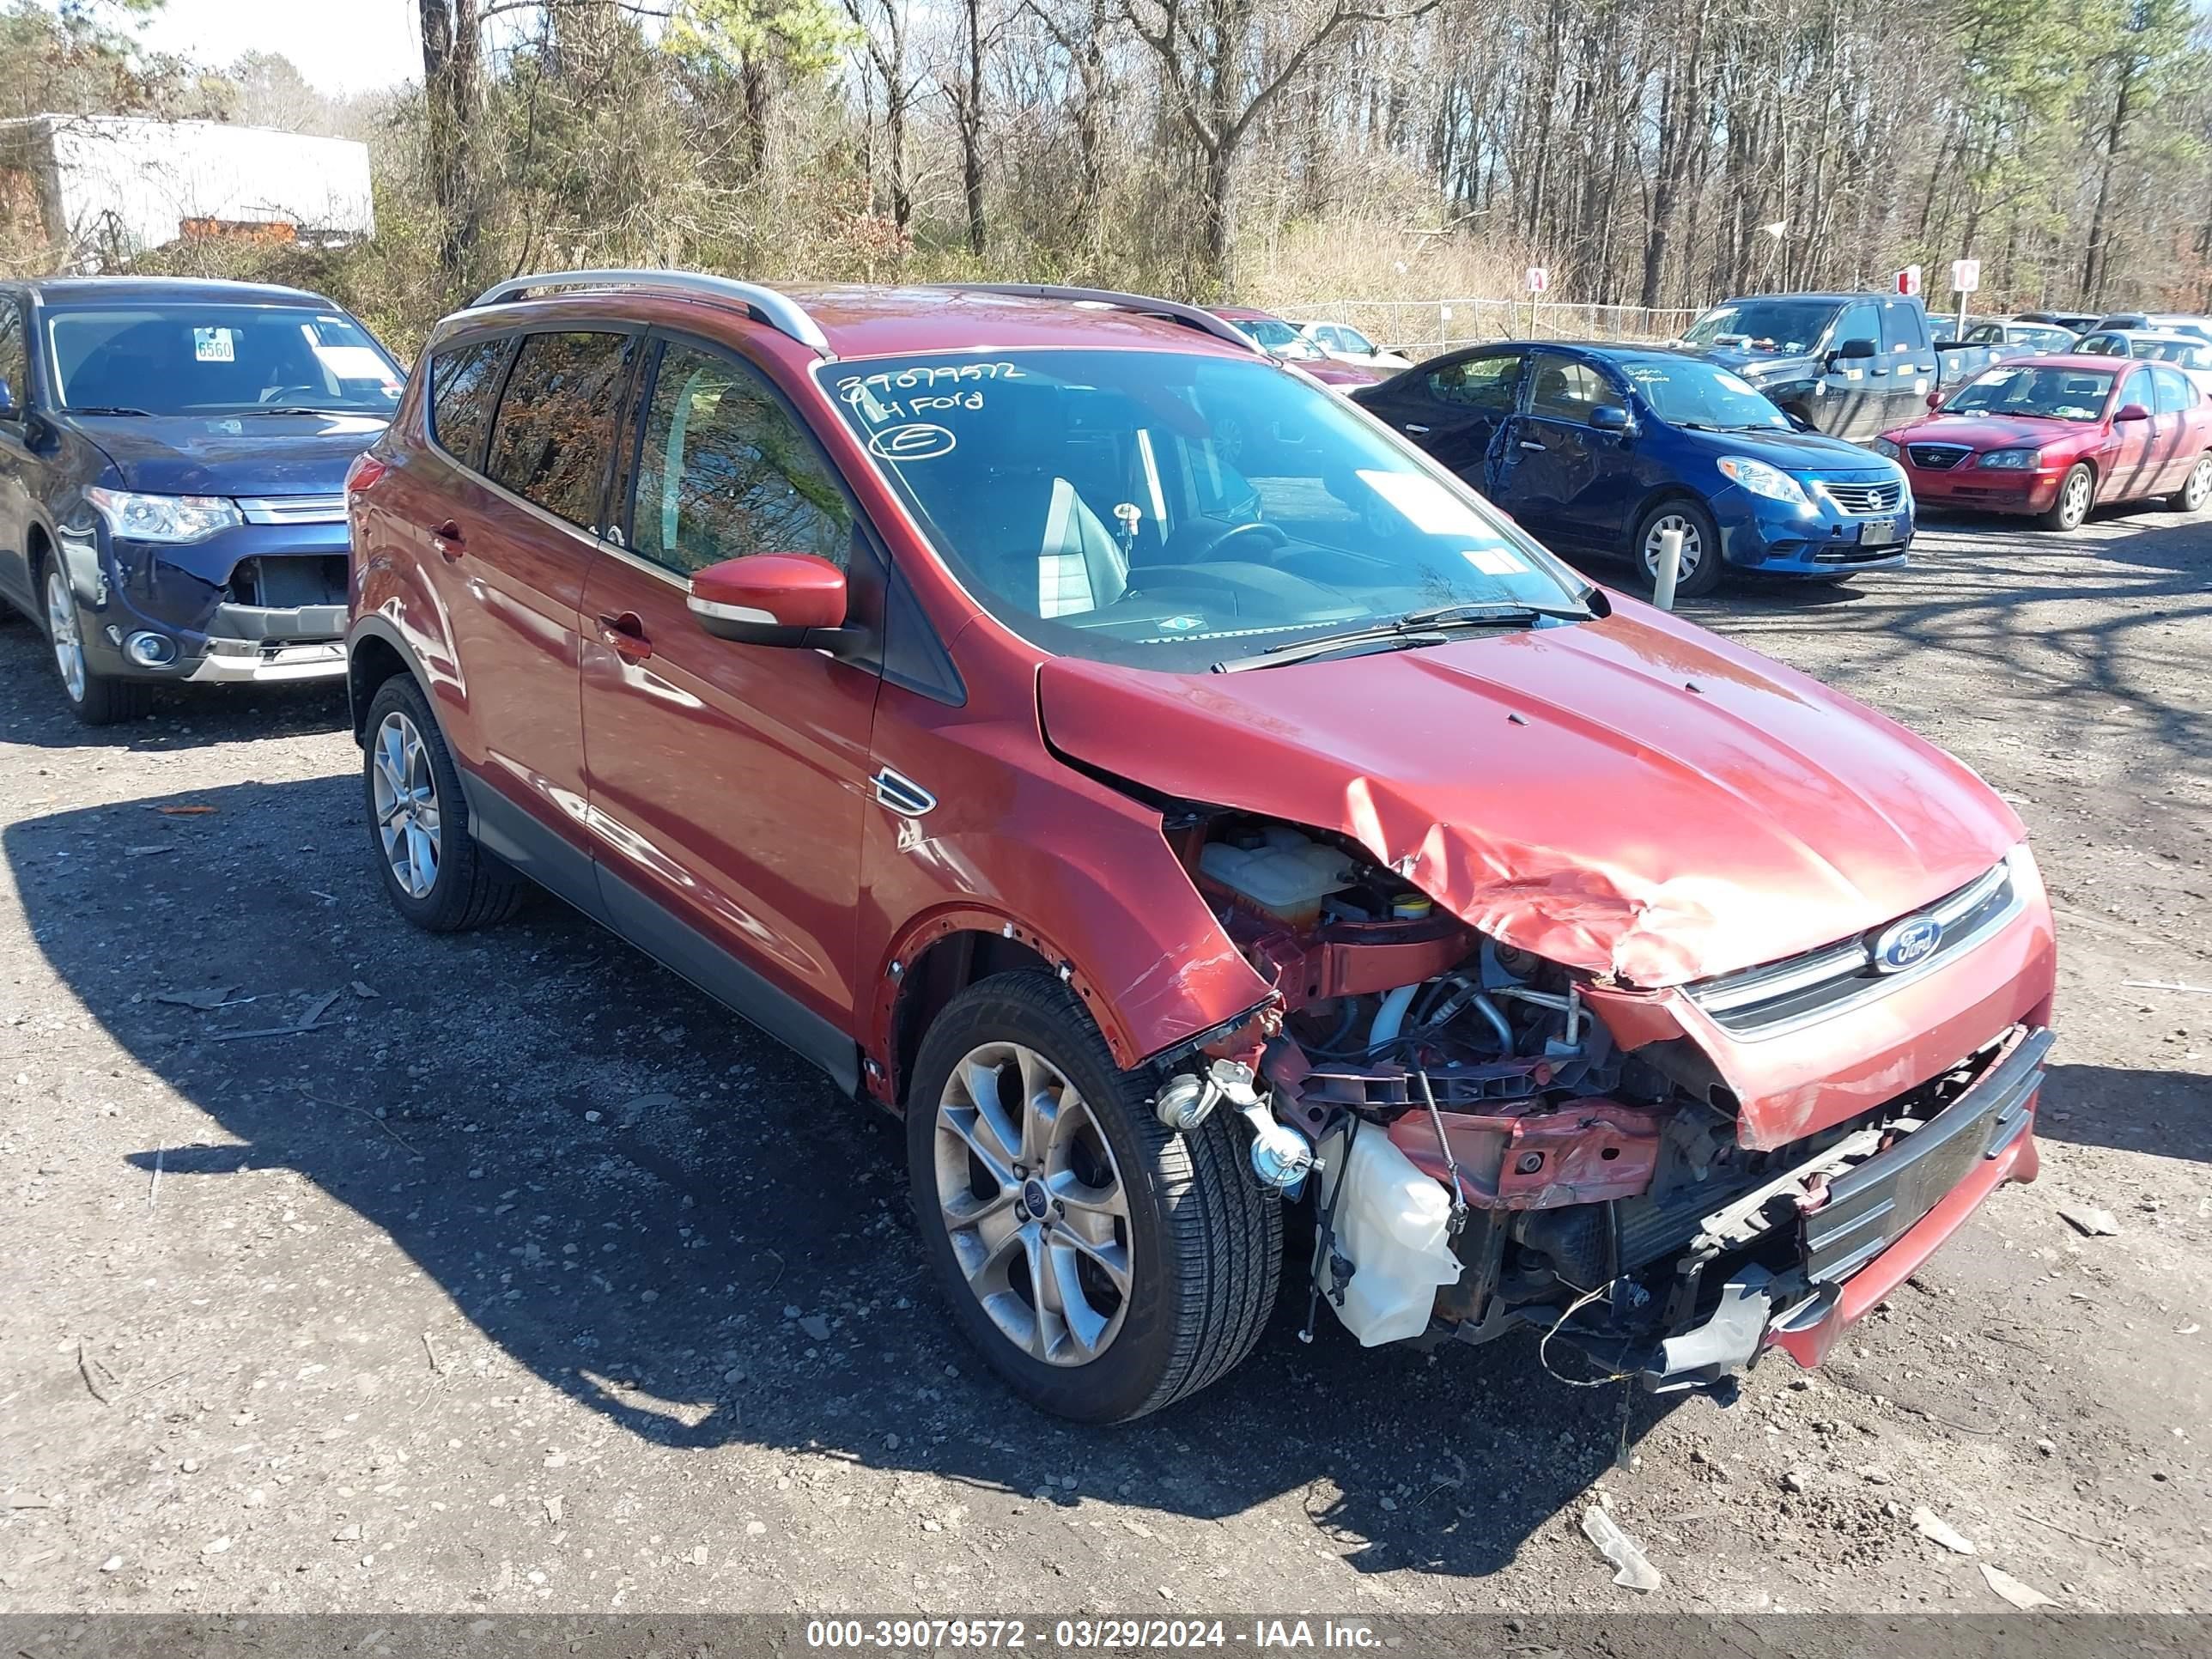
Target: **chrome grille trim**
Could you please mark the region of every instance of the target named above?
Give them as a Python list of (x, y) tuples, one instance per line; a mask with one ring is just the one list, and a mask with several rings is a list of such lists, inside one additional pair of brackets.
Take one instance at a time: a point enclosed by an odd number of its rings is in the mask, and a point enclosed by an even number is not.
[(1856, 516), (1893, 514), (1902, 506), (1905, 491), (1901, 479), (1870, 483), (1820, 482), (1820, 489), (1840, 512)]
[(267, 498), (236, 498), (235, 504), (249, 525), (303, 525), (346, 522), (347, 515), (346, 497), (342, 493)]
[(1964, 886), (1909, 915), (1928, 915), (1942, 923), (1944, 937), (1931, 955), (1898, 973), (1881, 974), (1875, 970), (1871, 943), (1882, 928), (1784, 960), (1692, 983), (1684, 988), (1690, 1000), (1731, 1036), (1753, 1039), (1779, 1036), (1843, 1013), (1937, 971), (2002, 930), (2020, 913), (2021, 903), (2008, 858)]
[(1966, 446), (1942, 443), (1914, 443), (1904, 447), (1914, 466), (1928, 471), (1945, 471), (1953, 469), (1972, 452)]

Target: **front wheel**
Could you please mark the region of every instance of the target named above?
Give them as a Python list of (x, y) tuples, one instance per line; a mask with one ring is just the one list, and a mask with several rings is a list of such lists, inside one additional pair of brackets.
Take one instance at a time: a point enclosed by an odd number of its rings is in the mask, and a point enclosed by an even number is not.
[(1281, 1267), (1281, 1206), (1246, 1168), (1243, 1134), (1225, 1109), (1184, 1135), (1166, 1129), (1152, 1112), (1150, 1081), (1119, 1070), (1081, 1003), (1052, 976), (1027, 970), (988, 977), (952, 1000), (930, 1028), (915, 1068), (906, 1112), (910, 1182), (921, 1240), (956, 1324), (1018, 1395), (1039, 1409), (1081, 1422), (1113, 1423), (1146, 1415), (1210, 1384), (1242, 1360), (1255, 1343), (1271, 1310)]
[(1711, 592), (1719, 584), (1724, 568), (1717, 526), (1702, 507), (1686, 499), (1662, 502), (1648, 513), (1638, 526), (1632, 545), (1638, 569), (1646, 592), (1656, 589), (1662, 537), (1669, 531), (1680, 532), (1682, 538), (1676, 593), (1678, 597), (1696, 597)]
[(48, 564), (45, 576), (46, 628), (61, 688), (76, 718), (84, 726), (100, 727), (143, 718), (151, 707), (151, 687), (145, 683), (102, 675), (90, 665), (84, 645), (82, 618), (64, 570), (58, 561)]
[(2199, 458), (2190, 473), (2183, 489), (2169, 499), (2169, 506), (2172, 510), (2191, 514), (2198, 513), (2212, 497), (2212, 453)]
[(2053, 505), (2039, 516), (2039, 521), (2045, 528), (2069, 532), (2079, 528), (2086, 520), (2094, 500), (2094, 477), (2087, 465), (2076, 463), (2063, 477)]

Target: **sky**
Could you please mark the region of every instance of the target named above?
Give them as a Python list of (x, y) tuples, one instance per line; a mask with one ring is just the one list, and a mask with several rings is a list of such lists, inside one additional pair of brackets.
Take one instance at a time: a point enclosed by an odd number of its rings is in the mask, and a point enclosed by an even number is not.
[(143, 38), (153, 50), (184, 54), (216, 67), (228, 65), (246, 52), (260, 49), (289, 58), (310, 83), (323, 92), (340, 95), (387, 88), (422, 76), (420, 40), (414, 0), (167, 0), (163, 10), (143, 29)]

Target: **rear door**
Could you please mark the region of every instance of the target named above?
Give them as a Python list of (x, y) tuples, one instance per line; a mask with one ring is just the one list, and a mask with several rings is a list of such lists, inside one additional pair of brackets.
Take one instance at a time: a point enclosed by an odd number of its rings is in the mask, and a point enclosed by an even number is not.
[(2196, 423), (2191, 414), (2199, 399), (2199, 392), (2180, 369), (2163, 363), (2150, 368), (2154, 403), (2152, 453), (2159, 467), (2155, 490), (2160, 493), (2181, 489), (2194, 467), (2199, 453), (2193, 436)]
[(870, 796), (870, 727), (881, 678), (874, 659), (720, 641), (700, 629), (687, 610), (690, 576), (715, 562), (769, 552), (815, 554), (847, 570), (853, 623), (875, 628), (882, 614), (882, 570), (843, 484), (802, 421), (757, 368), (722, 346), (674, 335), (653, 337), (635, 421), (626, 425), (628, 522), (592, 565), (583, 601), (582, 696), (588, 798), (603, 904), (617, 929), (841, 1079), (854, 1082), (854, 935), (863, 814)]
[(1401, 377), (1407, 383), (1389, 410), (1388, 418), (1468, 483), (1486, 493), (1493, 482), (1492, 463), (1497, 440), (1516, 406), (1526, 352), (1511, 348), (1498, 348), (1478, 352)]
[(1513, 416), (1498, 454), (1494, 499), (1540, 538), (1559, 547), (1618, 552), (1624, 532), (1623, 517), (1634, 498), (1626, 434), (1597, 429), (1589, 423), (1593, 411), (1602, 406), (1626, 407), (1628, 395), (1595, 362), (1559, 351), (1539, 350), (1532, 354), (1523, 410)]
[[(1881, 363), (1887, 368), (1886, 391), (1882, 391), (1883, 416), (1875, 431), (1906, 424), (1926, 415), (1925, 396), (1938, 385), (1939, 364), (1924, 309), (1917, 299), (1899, 296), (1881, 301)], [(1986, 351), (1967, 351), (1964, 355), (1971, 367), (1982, 366), (1990, 360)]]
[[(583, 750), (579, 696), (579, 605), (602, 525), (616, 419), (635, 356), (636, 335), (610, 329), (524, 333), (507, 368), (503, 342), (444, 353), (432, 362), (433, 411), (444, 442), (472, 450), (480, 429), (487, 441), (477, 470), (462, 471), (422, 514), (419, 528), (430, 545), (421, 562), (443, 579), (442, 606), (452, 617), (456, 678), (436, 688), (442, 702), (459, 705), (447, 730), (477, 775), (471, 793), (479, 835), (495, 850), (574, 902), (592, 908), (590, 843), (583, 825)], [(504, 386), (488, 425), (482, 418), (483, 389), (502, 374)]]

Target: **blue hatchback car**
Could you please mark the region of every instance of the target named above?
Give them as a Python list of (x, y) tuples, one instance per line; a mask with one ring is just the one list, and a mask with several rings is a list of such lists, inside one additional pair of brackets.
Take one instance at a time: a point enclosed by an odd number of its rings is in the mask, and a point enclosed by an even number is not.
[(1731, 371), (1682, 351), (1624, 345), (1505, 342), (1449, 353), (1352, 395), (1353, 400), (1413, 439), (1562, 555), (1630, 559), (1647, 586), (1655, 580), (1662, 535), (1674, 529), (1684, 536), (1678, 592), (1693, 595), (1714, 589), (1728, 568), (1826, 580), (1905, 562), (1914, 530), (1914, 501), (1900, 467), (1853, 444), (1808, 430)]

